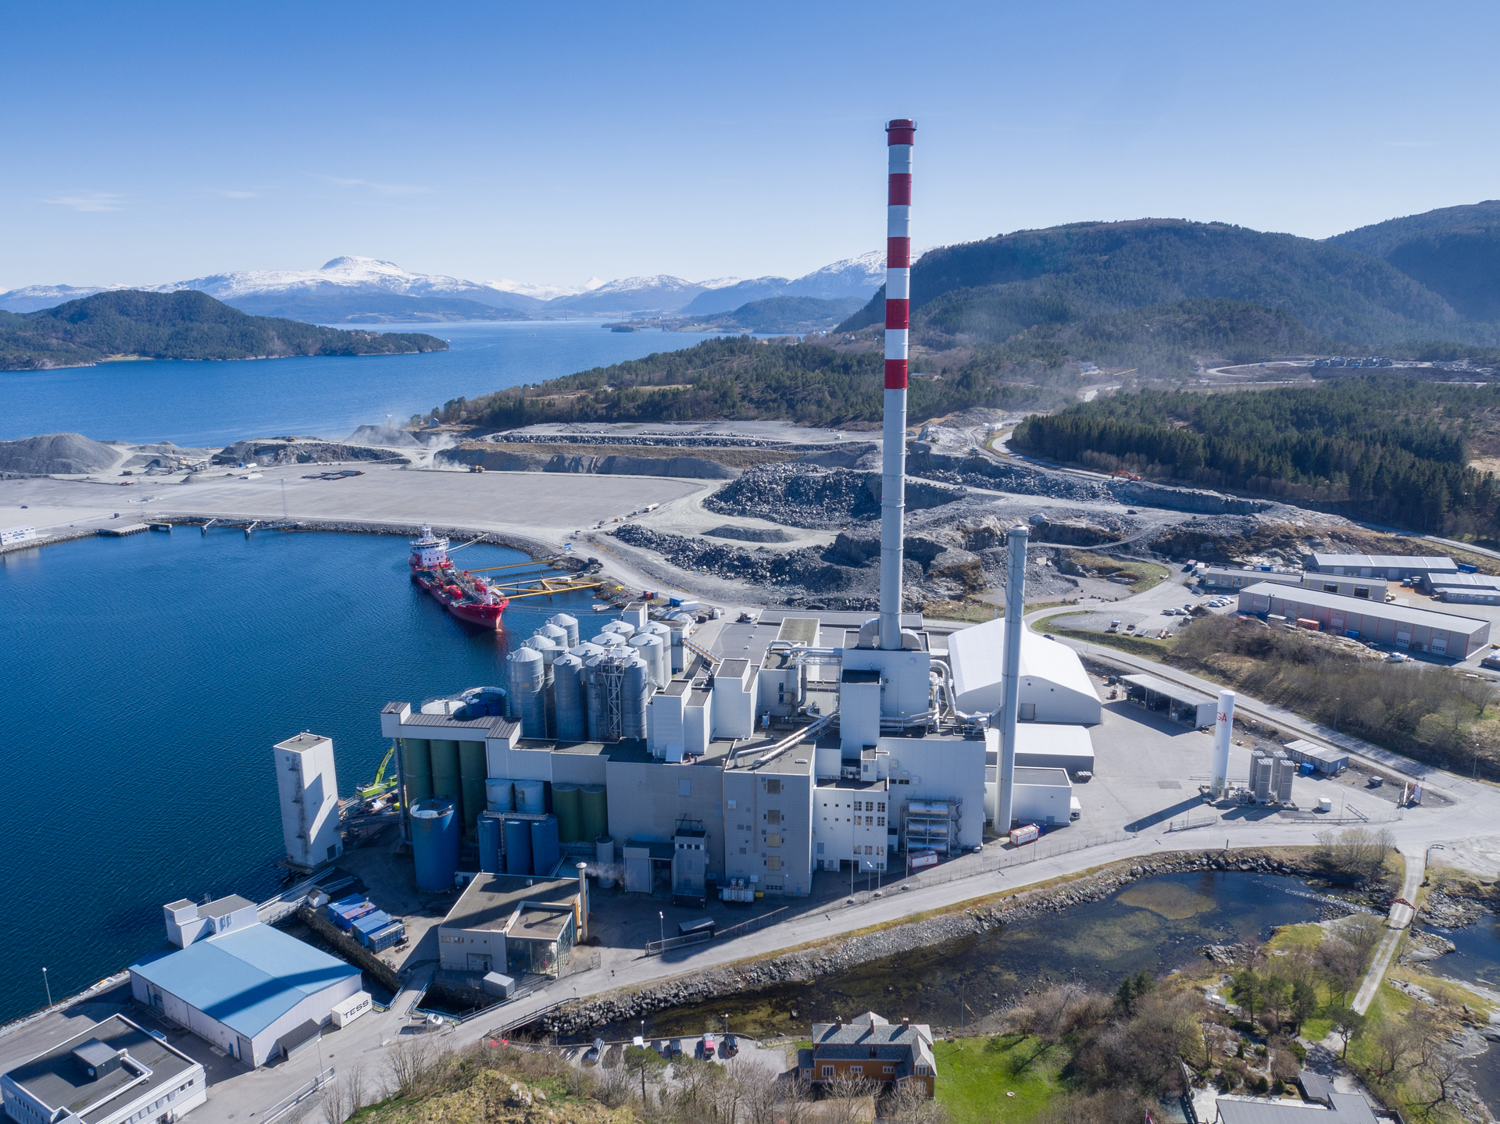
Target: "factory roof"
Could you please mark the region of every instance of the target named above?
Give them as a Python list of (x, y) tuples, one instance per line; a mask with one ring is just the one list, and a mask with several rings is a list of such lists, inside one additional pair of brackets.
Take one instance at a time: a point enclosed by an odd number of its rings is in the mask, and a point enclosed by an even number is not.
[[(956, 631), (950, 635), (948, 642), (955, 698), (994, 699), (991, 687), (997, 692), (1003, 676), (1006, 620), (1002, 618)], [(1037, 634), (1022, 626), (1019, 671), (1023, 679), (1039, 679), (1098, 701), (1096, 695), (1078, 656), (1071, 648)]]
[[(873, 611), (862, 611), (850, 612), (817, 610), (816, 615), (823, 626), (838, 628), (858, 628), (876, 615)], [(786, 618), (810, 615), (808, 610), (766, 609), (760, 614), (760, 621), (767, 625), (778, 625)], [(921, 613), (901, 613), (900, 628), (920, 631), (924, 626), (924, 619)]]
[(361, 971), (267, 925), (257, 924), (196, 942), (178, 950), (149, 956), (130, 966), (129, 970), (246, 1037), (254, 1037), (299, 1003), (327, 987)]
[(450, 928), (496, 930), (505, 928), (518, 907), (527, 902), (570, 905), (580, 892), (576, 878), (547, 880), (497, 874), (481, 874), (470, 881), (440, 926)]
[(816, 617), (786, 617), (781, 621), (776, 640), (793, 644), (814, 645), (817, 641), (821, 621)]
[[(108, 1117), (147, 1094), (163, 1096), (181, 1074), (198, 1066), (191, 1058), (156, 1038), (126, 1017), (116, 1014), (6, 1072), (5, 1076), (38, 1101), (54, 1110), (64, 1109), (84, 1119)], [(149, 1069), (153, 1075), (143, 1084), (134, 1084), (140, 1075), (128, 1063), (91, 1079), (79, 1055), (96, 1050), (112, 1059), (122, 1049), (129, 1060)]]
[(281, 742), (275, 744), (274, 748), (291, 751), (302, 751), (320, 746), (331, 741), (327, 737), (307, 732), (303, 732)]
[(550, 942), (559, 940), (566, 930), (572, 909), (527, 907), (522, 910), (506, 933), (507, 939), (529, 940)]
[(1442, 573), (1429, 576), (1427, 580), (1429, 585), (1440, 588), (1447, 587), (1462, 587), (1488, 589), (1500, 588), (1500, 576), (1464, 573)]
[(1382, 603), (1315, 590), (1261, 583), (1241, 589), (1241, 595), (1247, 595), (1279, 598), (1286, 604), (1337, 610), (1382, 618), (1417, 626), (1470, 634), (1489, 625), (1487, 621), (1391, 603)]
[(691, 706), (700, 707), (708, 704), (711, 697), (711, 692), (706, 689), (696, 688), (691, 691), (686, 705)]
[(412, 713), (404, 718), (401, 723), (402, 727), (440, 727), (483, 731), (491, 736), (504, 736), (518, 724), (512, 720), (496, 716), (489, 716), (470, 719), (458, 718), (449, 715)]
[(1052, 768), (1021, 766), (1015, 766), (1014, 771), (1014, 783), (1055, 787), (1071, 787), (1067, 771), (1061, 768)]
[(1244, 1099), (1222, 1096), (1216, 1100), (1220, 1124), (1325, 1124), (1377, 1124), (1377, 1119), (1363, 1097), (1357, 1094), (1332, 1093), (1330, 1108), (1280, 1099)]
[(242, 896), (235, 894), (231, 894), (214, 900), (198, 907), (198, 917), (217, 917), (249, 907), (254, 908), (256, 903)]
[(751, 664), (750, 660), (742, 658), (723, 659), (716, 672), (716, 678), (737, 679), (743, 679)]
[(1133, 686), (1138, 686), (1181, 703), (1199, 705), (1216, 703), (1216, 699), (1202, 692), (1189, 688), (1183, 687), (1152, 675), (1143, 673), (1121, 676), (1122, 681)]
[(1422, 556), (1343, 554), (1328, 554), (1314, 552), (1311, 557), (1315, 566), (1320, 570), (1325, 567), (1360, 568), (1370, 568), (1455, 571), (1457, 567), (1453, 560), (1445, 556)]

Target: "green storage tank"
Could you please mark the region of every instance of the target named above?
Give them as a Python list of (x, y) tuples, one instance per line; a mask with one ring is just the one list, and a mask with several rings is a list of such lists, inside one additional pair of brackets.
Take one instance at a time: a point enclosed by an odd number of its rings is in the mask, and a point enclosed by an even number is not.
[(460, 776), (458, 742), (453, 740), (432, 739), (430, 743), (433, 797), (452, 799), (456, 805), (456, 814), (461, 818), (461, 804), (462, 790)]
[(407, 801), (409, 807), (432, 798), (432, 786), (430, 744), (427, 739), (408, 739), (402, 739), (402, 753), (405, 773), (404, 780)]
[(554, 783), (552, 787), (552, 797), (553, 813), (557, 819), (558, 836), (561, 842), (579, 842), (582, 838), (582, 823), (580, 807), (580, 793), (578, 785), (569, 783)]
[(580, 791), (582, 841), (587, 842), (595, 842), (599, 837), (608, 835), (607, 791), (604, 785), (584, 785)]
[(466, 832), (476, 831), (480, 815), (486, 808), (485, 784), (487, 767), (484, 742), (471, 741), (459, 741), (460, 780), (462, 792), (462, 808), (463, 824)]

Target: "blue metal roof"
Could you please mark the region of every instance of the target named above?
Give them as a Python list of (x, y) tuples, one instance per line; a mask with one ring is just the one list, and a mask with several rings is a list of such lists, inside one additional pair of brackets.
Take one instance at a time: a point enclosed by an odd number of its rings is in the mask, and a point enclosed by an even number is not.
[(304, 999), (348, 977), (360, 975), (360, 970), (269, 926), (260, 924), (193, 943), (185, 948), (147, 957), (130, 967), (131, 971), (241, 1034), (251, 1039)]

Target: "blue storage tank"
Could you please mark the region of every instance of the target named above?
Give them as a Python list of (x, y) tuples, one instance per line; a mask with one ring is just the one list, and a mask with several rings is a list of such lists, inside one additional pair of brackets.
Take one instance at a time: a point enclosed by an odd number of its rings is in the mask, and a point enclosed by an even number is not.
[(417, 886), (421, 891), (434, 892), (452, 889), (459, 861), (460, 841), (460, 824), (455, 801), (445, 798), (435, 798), (417, 803), (411, 810), (414, 861)]
[(549, 815), (543, 819), (531, 821), (530, 825), (532, 864), (532, 873), (538, 875), (548, 875), (560, 859), (559, 830), (558, 821), (555, 816)]
[(530, 820), (505, 820), (504, 832), (505, 838), (505, 861), (506, 873), (513, 875), (530, 875), (532, 871), (532, 856)]
[(501, 837), (503, 830), (503, 820), (499, 817), (487, 812), (480, 815), (477, 826), (480, 871), (487, 873), (501, 873), (500, 860)]

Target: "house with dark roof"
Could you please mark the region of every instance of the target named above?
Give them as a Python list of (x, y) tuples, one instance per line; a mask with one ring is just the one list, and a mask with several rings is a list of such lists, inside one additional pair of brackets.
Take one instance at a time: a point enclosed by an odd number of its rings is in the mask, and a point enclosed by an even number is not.
[(931, 1026), (908, 1021), (894, 1024), (872, 1012), (867, 1012), (848, 1022), (812, 1024), (812, 1049), (799, 1049), (799, 1068), (802, 1078), (813, 1086), (825, 1086), (840, 1080), (859, 1080), (897, 1088), (920, 1088), (928, 1098), (934, 1096), (937, 1075)]

